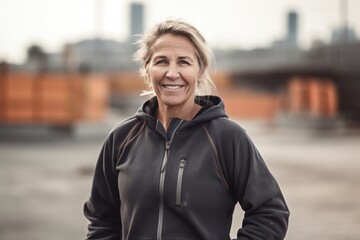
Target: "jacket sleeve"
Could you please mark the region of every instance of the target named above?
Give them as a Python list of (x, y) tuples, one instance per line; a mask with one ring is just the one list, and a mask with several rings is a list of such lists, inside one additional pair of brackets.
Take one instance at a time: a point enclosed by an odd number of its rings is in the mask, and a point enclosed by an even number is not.
[(115, 167), (114, 147), (111, 135), (110, 135), (104, 144), (99, 155), (95, 169), (93, 181), (90, 198), (84, 205), (84, 215), (89, 221), (87, 237), (86, 239), (117, 240), (121, 239), (121, 235), (122, 229), (120, 215), (120, 201), (117, 183), (117, 175)]
[(260, 154), (243, 129), (240, 134), (234, 136), (231, 150), (233, 159), (226, 164), (233, 166), (227, 166), (227, 171), (230, 181), (231, 191), (233, 192), (245, 213), (242, 226), (238, 231), (237, 236), (237, 240), (258, 240), (262, 239), (271, 240), (277, 240), (284, 239), (287, 230), (289, 211), (279, 187), (275, 179), (269, 171), (265, 163)]

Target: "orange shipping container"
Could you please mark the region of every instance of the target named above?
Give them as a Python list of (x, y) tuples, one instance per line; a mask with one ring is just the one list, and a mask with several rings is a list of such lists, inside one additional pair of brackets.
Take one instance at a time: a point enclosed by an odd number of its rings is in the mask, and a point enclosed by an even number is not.
[(0, 105), (0, 122), (13, 123), (40, 123), (60, 125), (71, 125), (77, 121), (84, 120), (97, 121), (103, 118), (106, 111), (108, 100), (108, 81), (104, 76), (100, 75), (95, 76), (75, 74), (70, 75), (64, 74), (46, 74), (38, 75), (11, 73), (0, 81), (1, 92)]

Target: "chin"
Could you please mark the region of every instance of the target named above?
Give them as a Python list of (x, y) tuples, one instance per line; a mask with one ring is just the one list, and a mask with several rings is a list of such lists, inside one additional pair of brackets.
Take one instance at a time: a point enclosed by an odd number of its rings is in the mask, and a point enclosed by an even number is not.
[(187, 101), (188, 99), (183, 98), (185, 97), (177, 97), (173, 96), (171, 97), (165, 97), (161, 98), (161, 102), (165, 105), (170, 106), (176, 106), (181, 105)]
[(174, 100), (167, 100), (163, 101), (163, 104), (167, 106), (178, 106), (184, 103), (186, 101)]

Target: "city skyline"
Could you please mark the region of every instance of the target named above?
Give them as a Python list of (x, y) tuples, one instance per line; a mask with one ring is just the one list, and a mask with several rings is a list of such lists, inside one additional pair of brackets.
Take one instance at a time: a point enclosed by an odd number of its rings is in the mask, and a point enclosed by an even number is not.
[[(181, 5), (177, 3), (160, 0), (135, 1), (143, 3), (145, 7), (144, 12), (145, 30), (157, 22), (169, 18), (182, 19), (191, 23), (198, 27), (212, 47), (225, 49), (230, 48), (236, 48), (249, 49), (259, 47), (269, 47), (274, 41), (284, 38), (287, 30), (286, 21), (288, 11), (297, 11), (299, 20), (298, 41), (301, 47), (309, 47), (312, 40), (320, 40), (326, 43), (330, 40), (332, 30), (340, 26), (341, 22), (344, 18), (341, 14), (340, 0), (319, 0), (315, 1), (283, 0), (264, 1), (264, 0), (243, 1), (229, 0), (226, 5), (222, 2), (213, 0), (207, 1), (205, 7), (203, 1), (198, 0), (194, 1), (184, 0)], [(89, 1), (83, 0), (64, 1), (38, 0), (29, 1), (21, 0), (6, 1), (0, 0), (0, 14), (2, 21), (0, 21), (0, 60), (17, 63), (21, 63), (25, 60), (27, 47), (33, 44), (41, 45), (48, 52), (59, 52), (65, 43), (71, 43), (97, 36), (118, 41), (125, 41), (130, 35), (129, 10), (130, 3), (134, 1), (98, 0)], [(355, 9), (360, 9), (360, 1), (348, 0), (347, 23), (358, 35), (360, 31), (360, 16)], [(322, 10), (326, 3), (326, 11)]]

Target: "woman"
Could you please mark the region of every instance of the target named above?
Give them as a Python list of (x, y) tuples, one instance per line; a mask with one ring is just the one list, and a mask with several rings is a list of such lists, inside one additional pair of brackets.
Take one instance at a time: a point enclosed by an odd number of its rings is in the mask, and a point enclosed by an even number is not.
[(135, 57), (143, 66), (142, 73), (151, 88), (149, 93), (155, 96), (144, 103), (136, 115), (120, 123), (109, 135), (102, 149), (95, 171), (90, 199), (85, 203), (84, 212), (90, 223), (88, 227), (88, 239), (162, 239), (171, 240), (188, 239), (219, 240), (230, 239), (229, 234), (235, 205), (239, 202), (245, 213), (242, 226), (238, 231), (237, 239), (283, 239), (286, 232), (289, 212), (277, 183), (268, 170), (260, 155), (243, 129), (236, 123), (228, 118), (224, 110), (224, 105), (219, 97), (209, 95), (205, 96), (213, 86), (208, 70), (211, 58), (211, 53), (199, 31), (189, 24), (179, 21), (166, 21), (157, 25), (140, 42), (140, 48)]

